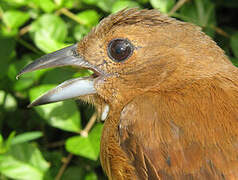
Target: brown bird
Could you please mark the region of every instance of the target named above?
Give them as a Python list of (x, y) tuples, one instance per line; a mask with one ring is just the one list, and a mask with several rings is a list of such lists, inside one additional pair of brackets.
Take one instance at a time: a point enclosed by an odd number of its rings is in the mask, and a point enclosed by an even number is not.
[(79, 78), (67, 81), (50, 91), (33, 102), (30, 106), (38, 105), (78, 97), (85, 101), (93, 103), (96, 107), (98, 112), (105, 120), (101, 142), (101, 148), (100, 157), (102, 166), (110, 180), (149, 179), (229, 179), (238, 179), (238, 71), (227, 58), (222, 49), (218, 47), (214, 41), (202, 32), (200, 28), (194, 25), (176, 20), (161, 14), (156, 10), (143, 10), (131, 9), (123, 10), (104, 19), (82, 41), (77, 44), (44, 56), (24, 68), (19, 74), (45, 68), (64, 66), (73, 66), (90, 69), (95, 73), (91, 77)]

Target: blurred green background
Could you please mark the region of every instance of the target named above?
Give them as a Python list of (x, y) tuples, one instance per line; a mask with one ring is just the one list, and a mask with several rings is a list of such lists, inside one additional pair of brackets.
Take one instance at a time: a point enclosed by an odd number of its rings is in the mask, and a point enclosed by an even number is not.
[(126, 7), (155, 8), (173, 17), (199, 25), (210, 36), (222, 47), (233, 63), (238, 66), (238, 0), (232, 0), (147, 0), (33, 0), (0, 0), (0, 180), (6, 180), (11, 179), (42, 180), (54, 179), (73, 180), (83, 179), (88, 180), (107, 179), (100, 166), (99, 155), (100, 136), (103, 122), (94, 123), (95, 119), (94, 110), (92, 106), (71, 100), (27, 109), (28, 103), (44, 92), (62, 82), (73, 77), (85, 76), (91, 73), (86, 71), (77, 71), (71, 68), (62, 68), (43, 70), (26, 74), (16, 81), (16, 76), (20, 69), (42, 55), (56, 50), (79, 41), (104, 17)]

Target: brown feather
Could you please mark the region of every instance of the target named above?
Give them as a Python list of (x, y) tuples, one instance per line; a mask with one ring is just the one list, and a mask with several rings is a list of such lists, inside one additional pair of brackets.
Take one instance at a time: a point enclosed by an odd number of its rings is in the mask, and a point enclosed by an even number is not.
[[(133, 9), (121, 11), (103, 20), (78, 46), (79, 53), (92, 64), (108, 75), (95, 84), (98, 93), (96, 106), (107, 103), (110, 107), (110, 112), (104, 126), (101, 144), (101, 163), (109, 178), (114, 180), (135, 179), (238, 179), (238, 71), (230, 62), (218, 46), (196, 26), (173, 19), (161, 14), (155, 10), (140, 10)], [(113, 62), (107, 55), (107, 45), (114, 38), (128, 38), (135, 47), (133, 55), (122, 63)]]

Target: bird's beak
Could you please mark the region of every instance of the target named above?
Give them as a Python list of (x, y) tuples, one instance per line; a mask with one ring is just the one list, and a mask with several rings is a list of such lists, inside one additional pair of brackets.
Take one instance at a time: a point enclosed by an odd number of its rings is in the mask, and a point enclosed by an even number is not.
[[(21, 75), (27, 72), (31, 72), (36, 70), (55, 67), (68, 66), (73, 66), (81, 68), (87, 68), (91, 70), (95, 73), (95, 76), (101, 75), (101, 72), (95, 67), (84, 60), (84, 58), (77, 53), (77, 44), (70, 46), (52, 53), (43, 56), (27, 66), (21, 70), (17, 76), (17, 79)], [(44, 94), (30, 104), (28, 107), (60, 101), (77, 97), (86, 95), (95, 94), (96, 90), (94, 87), (94, 79), (96, 78), (90, 77), (85, 77), (83, 78), (78, 78), (69, 80), (64, 82), (53, 89)]]

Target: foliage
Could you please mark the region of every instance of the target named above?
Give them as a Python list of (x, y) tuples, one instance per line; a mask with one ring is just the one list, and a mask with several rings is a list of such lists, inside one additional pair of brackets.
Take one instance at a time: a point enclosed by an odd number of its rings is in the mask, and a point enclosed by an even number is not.
[[(177, 11), (171, 14), (178, 0), (80, 0), (0, 0), (0, 65), (1, 69), (0, 74), (0, 179), (6, 180), (11, 179), (62, 179), (67, 180), (82, 179), (93, 180), (106, 178), (100, 167), (99, 158), (99, 146), (102, 122), (97, 122), (87, 136), (81, 136), (82, 132), (94, 111), (92, 107), (72, 100), (45, 105), (30, 109), (26, 108), (30, 101), (61, 82), (70, 78), (89, 75), (88, 71), (82, 71), (66, 68), (59, 68), (51, 70), (42, 70), (26, 74), (17, 81), (16, 74), (26, 65), (42, 55), (72, 44), (80, 40), (104, 17), (126, 7), (154, 8), (179, 19), (197, 24), (221, 46), (234, 64), (238, 66), (238, 28), (236, 19), (238, 4), (237, 0), (224, 1), (220, 0), (191, 0), (182, 5)], [(62, 169), (66, 164), (66, 170)]]

